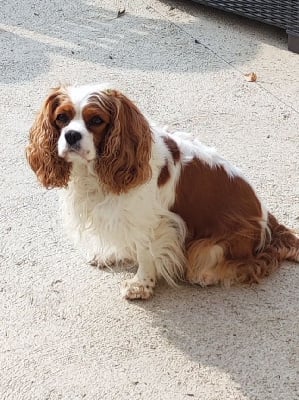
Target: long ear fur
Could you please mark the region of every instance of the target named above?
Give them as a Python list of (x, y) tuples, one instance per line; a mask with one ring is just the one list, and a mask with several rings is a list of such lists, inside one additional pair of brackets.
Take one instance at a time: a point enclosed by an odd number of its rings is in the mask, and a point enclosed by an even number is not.
[(111, 90), (102, 96), (101, 100), (106, 108), (108, 108), (111, 115), (111, 124), (105, 137), (98, 150), (98, 157), (95, 167), (101, 182), (105, 184), (107, 189), (117, 194), (127, 191), (149, 180), (151, 176), (150, 160), (151, 154), (152, 136), (149, 124), (141, 113), (133, 103), (121, 93)]
[(57, 142), (59, 138), (59, 132), (52, 119), (55, 109), (59, 104), (59, 96), (62, 96), (62, 92), (58, 89), (54, 89), (53, 93), (48, 96), (30, 131), (29, 138), (29, 144), (26, 149), (26, 153), (27, 159), (32, 169), (36, 174), (39, 181), (47, 188), (53, 188), (66, 187), (68, 182), (70, 171), (70, 164), (58, 156)]

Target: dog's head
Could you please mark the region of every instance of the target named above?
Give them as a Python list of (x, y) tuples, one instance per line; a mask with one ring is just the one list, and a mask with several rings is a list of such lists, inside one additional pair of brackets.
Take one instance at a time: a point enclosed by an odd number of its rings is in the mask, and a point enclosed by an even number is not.
[(118, 91), (107, 88), (99, 86), (80, 86), (60, 87), (53, 90), (44, 103), (30, 132), (29, 144), (26, 150), (28, 162), (42, 184), (48, 188), (67, 186), (74, 163), (91, 164), (101, 183), (110, 191), (116, 193), (126, 192), (130, 189), (148, 180), (152, 174), (149, 163), (151, 154), (152, 136), (149, 124), (139, 110), (128, 98)]

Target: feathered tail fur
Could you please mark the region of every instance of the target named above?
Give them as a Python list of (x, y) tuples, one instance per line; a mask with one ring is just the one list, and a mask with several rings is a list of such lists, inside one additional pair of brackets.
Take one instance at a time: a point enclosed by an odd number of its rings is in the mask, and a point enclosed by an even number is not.
[(279, 223), (273, 215), (269, 213), (267, 227), (267, 236), (263, 248), (248, 256), (244, 257), (239, 255), (233, 254), (232, 244), (227, 241), (205, 239), (195, 241), (189, 246), (187, 254), (189, 263), (186, 272), (187, 280), (193, 283), (198, 283), (203, 286), (220, 283), (226, 286), (236, 283), (257, 283), (263, 278), (269, 275), (277, 269), (283, 260), (287, 260), (299, 262), (299, 239), (290, 229)]

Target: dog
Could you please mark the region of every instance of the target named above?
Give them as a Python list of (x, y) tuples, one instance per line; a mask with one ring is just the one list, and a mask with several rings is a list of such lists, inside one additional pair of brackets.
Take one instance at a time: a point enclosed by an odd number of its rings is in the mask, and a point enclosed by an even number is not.
[(52, 90), (46, 99), (30, 131), (26, 153), (28, 162), (41, 184), (47, 188), (63, 188), (63, 212), (68, 232), (93, 255), (92, 264), (101, 267), (127, 262), (139, 265), (134, 277), (122, 282), (121, 293), (127, 299), (147, 299), (152, 296), (158, 278), (162, 277), (170, 284), (175, 285), (182, 280), (203, 286), (222, 284), (226, 286), (237, 283), (256, 283), (276, 269), (283, 260), (299, 261), (299, 240), (291, 230), (280, 224), (272, 214), (268, 212), (240, 170), (221, 157), (215, 150), (181, 132), (169, 132), (150, 123), (133, 102), (122, 93), (108, 86), (109, 85), (63, 86)]

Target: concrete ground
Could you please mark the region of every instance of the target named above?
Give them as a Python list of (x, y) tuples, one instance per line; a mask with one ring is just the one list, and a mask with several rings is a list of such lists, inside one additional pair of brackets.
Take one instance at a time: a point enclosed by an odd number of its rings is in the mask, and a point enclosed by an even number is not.
[[(286, 51), (286, 35), (283, 31), (185, 1), (131, 0), (126, 3), (110, 0), (80, 0), (48, 1), (19, 0), (0, 2), (0, 78), (1, 174), (0, 319), (0, 398), (16, 400), (71, 400), (75, 399), (100, 400), (125, 399), (168, 400), (194, 399), (207, 400), (294, 400), (299, 398), (298, 386), (298, 340), (299, 267), (286, 262), (281, 270), (258, 286), (226, 289), (187, 287), (172, 289), (161, 283), (153, 299), (147, 302), (127, 302), (119, 296), (119, 284), (125, 273), (94, 270), (87, 266), (85, 256), (72, 247), (64, 235), (58, 211), (59, 206), (57, 192), (41, 189), (25, 161), (24, 150), (30, 126), (48, 90), (61, 82), (80, 83), (111, 81), (124, 90), (149, 115), (158, 122), (194, 132), (207, 144), (215, 145), (221, 153), (243, 169), (270, 210), (291, 227), (299, 229), (298, 181), (299, 153), (299, 56)], [(248, 83), (242, 74), (256, 72), (258, 83)], [(125, 3), (126, 12), (121, 18), (114, 18)]]

